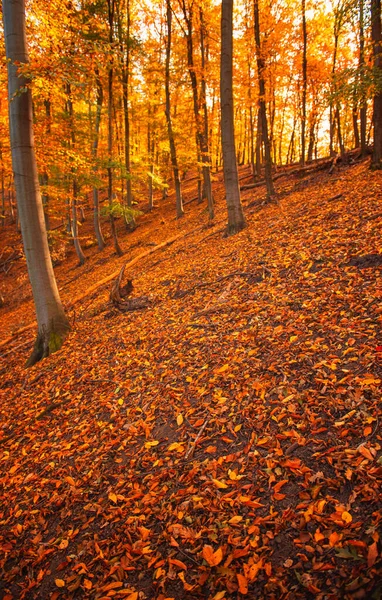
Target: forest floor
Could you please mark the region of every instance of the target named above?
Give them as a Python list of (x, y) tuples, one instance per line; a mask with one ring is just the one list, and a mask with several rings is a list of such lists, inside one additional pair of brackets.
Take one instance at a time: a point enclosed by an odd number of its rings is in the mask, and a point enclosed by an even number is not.
[[(264, 205), (264, 186), (242, 192), (248, 227), (237, 236), (223, 237), (226, 214), (221, 172), (214, 179), (217, 219), (208, 229), (206, 207), (191, 201), (184, 219), (176, 221), (173, 194), (139, 219), (140, 226), (131, 234), (120, 233), (125, 256), (118, 259), (110, 245), (101, 253), (89, 247), (87, 264), (79, 268), (73, 250), (55, 270), (62, 298), (68, 309), (73, 329), (61, 350), (28, 370), (23, 367), (33, 345), (34, 328), (17, 331), (35, 320), (19, 235), (7, 226), (0, 236), (2, 258), (18, 252), (22, 258), (2, 267), (0, 288), (5, 304), (0, 310), (0, 330), (6, 343), (0, 349), (0, 597), (4, 599), (103, 599), (154, 600), (267, 598), (272, 599), (378, 599), (382, 596), (381, 525), (382, 434), (379, 409), (382, 369), (382, 240), (382, 173), (370, 172), (368, 160), (324, 170), (296, 174), (276, 180), (279, 205)], [(126, 275), (134, 280), (134, 296), (151, 295), (152, 303), (148, 309), (122, 314), (109, 303), (110, 281), (73, 304), (74, 299), (139, 255), (179, 233), (185, 233), (171, 245), (138, 259)], [(185, 181), (185, 199), (195, 197), (196, 179)], [(90, 236), (90, 218), (81, 231)]]

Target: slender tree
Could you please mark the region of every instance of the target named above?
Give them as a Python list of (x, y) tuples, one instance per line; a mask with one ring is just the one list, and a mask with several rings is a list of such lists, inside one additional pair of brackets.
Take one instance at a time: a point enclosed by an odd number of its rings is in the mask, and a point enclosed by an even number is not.
[(18, 65), (25, 65), (29, 63), (25, 23), (25, 0), (3, 0), (3, 18), (6, 54), (8, 62), (8, 88), (10, 131), (12, 159), (17, 201), (24, 248), (37, 317), (38, 332), (33, 351), (27, 362), (28, 367), (60, 348), (70, 328), (69, 323), (62, 306), (56, 283), (48, 247), (43, 208), (39, 186), (34, 147), (32, 103), (29, 78), (19, 73)]
[[(103, 88), (98, 69), (95, 70), (96, 94), (96, 109), (95, 126), (94, 137), (92, 147), (92, 155), (94, 162), (94, 166), (93, 168), (95, 176), (98, 171), (97, 164), (97, 160), (99, 141), (99, 135), (101, 122), (101, 118), (103, 99)], [(93, 224), (99, 250), (103, 250), (105, 246), (105, 243), (101, 229), (100, 222), (99, 195), (99, 190), (97, 184), (93, 188)]]
[(267, 200), (270, 201), (275, 192), (272, 177), (272, 165), (271, 152), (268, 131), (267, 113), (266, 109), (265, 90), (265, 60), (262, 53), (260, 33), (259, 5), (258, 0), (254, 0), (254, 26), (256, 49), (256, 54), (259, 83), (259, 119), (261, 123), (261, 132), (264, 145), (265, 161), (265, 174), (267, 193)]
[(305, 163), (305, 142), (306, 120), (306, 110), (307, 88), (307, 38), (306, 15), (306, 4), (305, 0), (302, 0), (302, 22), (303, 44), (302, 72), (303, 81), (302, 82), (302, 107), (301, 130), (301, 163), (304, 167)]
[(172, 30), (172, 10), (170, 0), (166, 0), (167, 28), (166, 52), (165, 73), (165, 89), (166, 99), (165, 112), (166, 116), (171, 159), (176, 195), (176, 207), (177, 217), (180, 218), (184, 215), (183, 202), (182, 198), (178, 164), (176, 150), (172, 124), (171, 109), (170, 80), (170, 66), (171, 52)]
[(382, 50), (381, 27), (381, 0), (371, 0), (372, 37), (374, 61), (374, 69), (376, 84), (376, 90), (374, 96), (373, 116), (374, 134), (374, 143), (372, 159), (372, 167), (382, 169), (382, 91), (381, 87), (382, 77)]
[(113, 213), (113, 202), (114, 198), (113, 183), (113, 112), (113, 80), (114, 74), (113, 59), (113, 55), (115, 18), (115, 0), (107, 0), (108, 10), (109, 40), (109, 47), (110, 55), (108, 69), (108, 156), (109, 164), (107, 169), (108, 177), (108, 197), (110, 213), (110, 223), (114, 246), (116, 252), (118, 256), (122, 256), (123, 252), (119, 244), (118, 240), (114, 214)]
[(228, 213), (228, 225), (227, 230), (228, 234), (233, 234), (238, 232), (245, 228), (246, 223), (240, 197), (237, 161), (235, 148), (234, 127), (233, 88), (233, 0), (222, 0), (221, 27), (221, 67), (220, 86), (221, 108), (221, 132), (223, 159), (224, 180)]

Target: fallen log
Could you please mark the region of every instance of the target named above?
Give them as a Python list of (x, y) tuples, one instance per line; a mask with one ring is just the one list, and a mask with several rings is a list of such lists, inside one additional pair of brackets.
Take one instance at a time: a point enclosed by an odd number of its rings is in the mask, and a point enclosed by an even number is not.
[[(201, 228), (198, 228), (192, 232), (180, 233), (144, 252), (139, 255), (126, 264), (126, 267), (130, 268), (142, 259), (161, 249), (170, 245), (179, 239), (187, 236), (199, 230)], [(90, 295), (104, 285), (117, 277), (120, 271), (118, 270), (109, 275), (88, 288), (86, 292), (74, 298), (65, 305), (66, 310)], [(6, 346), (21, 334), (37, 326), (36, 320), (35, 322), (21, 328), (4, 340), (0, 342), (0, 348)]]
[[(323, 170), (330, 165), (332, 165), (333, 159), (329, 159), (331, 160), (326, 160), (317, 164), (309, 165), (295, 169), (278, 173), (272, 176), (272, 180), (275, 181), (283, 177), (289, 176), (293, 176), (302, 173), (311, 172), (316, 171)], [(242, 191), (255, 188), (260, 187), (266, 184), (265, 179), (258, 182), (241, 186), (240, 185), (240, 190)]]
[(122, 312), (128, 312), (148, 308), (153, 302), (151, 298), (147, 296), (132, 298), (128, 298), (132, 292), (134, 288), (132, 280), (128, 279), (126, 284), (122, 287), (121, 284), (126, 266), (126, 264), (121, 268), (120, 272), (113, 285), (110, 294), (110, 300), (115, 307)]

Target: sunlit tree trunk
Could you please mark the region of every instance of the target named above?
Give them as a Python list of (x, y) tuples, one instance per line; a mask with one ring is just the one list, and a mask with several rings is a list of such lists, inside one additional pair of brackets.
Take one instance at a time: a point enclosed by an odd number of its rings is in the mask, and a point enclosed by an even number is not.
[(21, 229), (29, 277), (31, 283), (37, 318), (38, 332), (33, 351), (26, 365), (30, 366), (60, 348), (70, 328), (69, 323), (62, 306), (55, 279), (48, 246), (42, 202), (39, 187), (34, 147), (31, 91), (28, 86), (30, 82), (23, 76), (19, 76), (17, 64), (29, 63), (27, 48), (25, 25), (25, 0), (3, 0), (3, 18), (6, 53), (8, 61), (8, 87), (10, 132), (13, 168)]
[(264, 74), (265, 68), (265, 61), (261, 50), (259, 13), (258, 0), (254, 0), (254, 24), (256, 48), (256, 54), (258, 71), (259, 85), (259, 110), (261, 122), (261, 129), (265, 155), (265, 174), (267, 193), (267, 200), (270, 201), (275, 192), (272, 177), (272, 165), (271, 152), (268, 131), (268, 127), (266, 110), (265, 89), (265, 78)]
[(359, 0), (359, 67), (360, 73), (361, 93), (360, 116), (360, 138), (359, 142), (362, 156), (366, 156), (366, 137), (367, 115), (367, 103), (365, 89), (365, 44), (364, 21), (364, 0)]
[[(193, 106), (196, 127), (197, 145), (199, 149), (198, 156), (200, 156), (202, 164), (203, 182), (204, 191), (207, 197), (209, 212), (209, 219), (213, 219), (214, 214), (211, 183), (208, 141), (206, 137), (206, 130), (200, 114), (200, 108), (205, 102), (205, 82), (201, 89), (201, 96), (199, 99), (197, 77), (194, 62), (193, 37), (193, 6), (191, 3), (187, 8), (185, 0), (181, 0), (181, 5), (186, 26), (185, 34), (187, 43), (187, 61), (192, 90)], [(201, 9), (200, 15), (201, 19), (201, 42), (202, 68), (204, 71), (205, 65), (204, 32), (203, 17), (203, 13)]]
[(184, 214), (179, 173), (172, 123), (171, 112), (170, 79), (171, 40), (172, 32), (172, 12), (170, 0), (167, 0), (167, 32), (166, 53), (165, 76), (165, 85), (166, 103), (165, 110), (170, 148), (170, 152), (174, 181), (176, 196), (176, 206), (177, 218), (181, 218)]
[[(68, 216), (71, 223), (71, 232), (75, 249), (80, 265), (84, 264), (86, 259), (81, 246), (78, 236), (78, 223), (77, 204), (78, 190), (75, 167), (71, 167), (72, 181), (72, 198), (71, 202), (72, 210), (72, 214), (70, 219), (70, 210)], [(71, 87), (69, 83), (66, 86), (67, 101), (66, 102), (66, 111), (68, 116), (69, 122), (71, 146), (72, 150), (74, 150), (75, 144), (74, 116), (73, 111), (73, 104), (71, 96)]]
[[(49, 194), (47, 193), (45, 186), (45, 191), (42, 195), (42, 200), (44, 212), (45, 223), (47, 231), (51, 230), (50, 229), (50, 219), (48, 209), (49, 211)], [(49, 98), (44, 101), (46, 121), (46, 133), (49, 138), (51, 131), (51, 102)], [(42, 185), (47, 186), (49, 182), (48, 174), (46, 169), (41, 176), (41, 181)]]
[(155, 145), (154, 138), (152, 123), (152, 115), (151, 106), (149, 102), (148, 113), (147, 138), (147, 152), (149, 160), (148, 190), (149, 202), (149, 211), (151, 212), (153, 208), (153, 185), (154, 163), (154, 149)]
[[(108, 197), (110, 213), (110, 219), (111, 231), (115, 250), (118, 256), (122, 256), (123, 252), (118, 241), (114, 214), (113, 213), (113, 199), (114, 201), (113, 187), (113, 112), (113, 58), (110, 56), (108, 70), (108, 158), (109, 164), (107, 169), (108, 177)], [(109, 41), (111, 53), (114, 40), (114, 26), (115, 4), (115, 0), (108, 0)]]
[(233, 86), (233, 78), (232, 74), (233, 66), (233, 0), (222, 0), (221, 31), (221, 74), (220, 78), (221, 102), (221, 128), (223, 159), (224, 180), (228, 213), (228, 225), (227, 230), (228, 234), (233, 234), (242, 230), (246, 225), (244, 214), (240, 198), (240, 194), (235, 146), (234, 129)]
[(302, 107), (301, 130), (301, 157), (300, 161), (303, 166), (305, 165), (305, 141), (306, 119), (306, 108), (307, 86), (307, 36), (306, 19), (305, 0), (302, 0), (302, 21), (303, 43), (302, 73)]
[(373, 114), (374, 136), (374, 142), (372, 160), (372, 164), (373, 168), (382, 169), (382, 80), (382, 51), (381, 28), (381, 0), (371, 0), (372, 37), (373, 46), (374, 66), (375, 76), (378, 83), (374, 97)]
[[(93, 172), (96, 175), (98, 171), (96, 162), (97, 160), (101, 119), (103, 99), (103, 87), (97, 70), (96, 73), (96, 86), (97, 90), (96, 97), (96, 108), (95, 129), (92, 149), (92, 153), (94, 164)], [(99, 191), (96, 184), (93, 188), (93, 222), (97, 243), (99, 250), (104, 250), (105, 244), (101, 229), (100, 222), (99, 195)]]
[(207, 51), (205, 47), (205, 29), (204, 16), (202, 6), (199, 7), (200, 25), (200, 38), (201, 64), (202, 69), (201, 76), (201, 85), (200, 102), (203, 113), (203, 141), (201, 145), (205, 149), (202, 157), (203, 167), (204, 191), (207, 198), (207, 202), (209, 213), (209, 219), (214, 220), (214, 204), (212, 192), (211, 173), (210, 143), (209, 139), (207, 102), (206, 98), (207, 94), (206, 72)]

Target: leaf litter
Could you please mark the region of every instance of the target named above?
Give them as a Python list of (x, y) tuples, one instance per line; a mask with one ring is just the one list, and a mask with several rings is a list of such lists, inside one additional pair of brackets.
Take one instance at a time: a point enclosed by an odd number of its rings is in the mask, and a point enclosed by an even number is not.
[[(381, 593), (380, 496), (382, 469), (380, 415), (381, 351), (381, 268), (381, 216), (381, 174), (369, 172), (365, 162), (341, 168), (335, 181), (327, 173), (311, 174), (299, 188), (292, 179), (278, 182), (281, 206), (260, 206), (262, 190), (244, 193), (249, 228), (232, 238), (208, 235), (200, 229), (200, 208), (195, 206), (181, 223), (172, 219), (171, 199), (128, 238), (132, 248), (128, 261), (139, 254), (139, 242), (161, 243), (180, 232), (196, 231), (163, 250), (137, 262), (129, 273), (140, 295), (155, 296), (156, 302), (148, 309), (125, 315), (109, 309), (107, 285), (75, 306), (75, 328), (61, 351), (26, 372), (22, 367), (26, 346), (5, 354), (1, 368), (0, 441), (0, 595), (4, 600), (38, 598), (212, 599), (261, 598), (379, 598)], [(56, 271), (65, 302), (120, 268), (122, 262), (109, 252), (109, 261), (100, 263), (96, 252), (73, 282), (74, 258)], [(0, 318), (5, 337), (15, 327), (34, 321), (26, 291), (21, 302), (2, 310)], [(219, 227), (225, 218), (222, 184), (215, 182)], [(17, 264), (14, 271), (21, 279), (24, 266)], [(162, 217), (166, 225), (154, 227)]]

